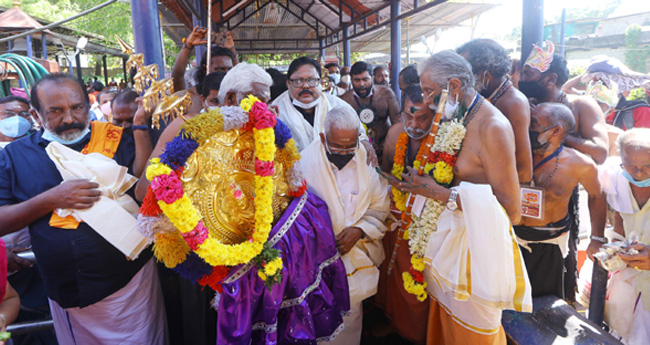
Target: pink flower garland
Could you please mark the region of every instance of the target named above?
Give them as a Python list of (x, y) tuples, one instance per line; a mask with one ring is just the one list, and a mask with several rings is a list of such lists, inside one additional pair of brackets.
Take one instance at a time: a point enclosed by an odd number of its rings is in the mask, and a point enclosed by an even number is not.
[(188, 233), (182, 233), (183, 237), (192, 250), (197, 250), (199, 245), (200, 245), (208, 238), (209, 234), (208, 229), (204, 226), (202, 221), (199, 221), (195, 229), (194, 229)]

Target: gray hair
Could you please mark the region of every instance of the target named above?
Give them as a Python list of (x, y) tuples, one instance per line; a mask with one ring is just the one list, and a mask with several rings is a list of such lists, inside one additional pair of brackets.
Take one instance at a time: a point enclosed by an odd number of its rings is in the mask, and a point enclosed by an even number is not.
[(468, 61), (472, 67), (473, 72), (477, 75), (487, 70), (495, 78), (499, 79), (506, 75), (510, 71), (512, 64), (511, 59), (505, 49), (495, 41), (490, 39), (476, 39), (464, 44), (455, 51), (459, 54), (465, 54)]
[(333, 108), (326, 114), (324, 122), (324, 130), (326, 134), (330, 134), (333, 129), (350, 130), (359, 130), (360, 121), (358, 116), (352, 107), (348, 106), (337, 106)]
[(221, 83), (221, 87), (218, 94), (219, 100), (221, 104), (225, 104), (227, 93), (235, 91), (237, 94), (237, 101), (239, 102), (245, 98), (246, 94), (253, 91), (253, 83), (259, 83), (269, 87), (270, 88), (273, 84), (273, 80), (269, 74), (256, 64), (251, 64), (244, 62), (240, 62), (226, 73), (226, 75)]
[(635, 151), (642, 150), (646, 150), (650, 149), (650, 128), (633, 128), (626, 131), (619, 135), (616, 141), (616, 147), (619, 154), (623, 155), (625, 149), (631, 149)]
[(461, 83), (461, 90), (464, 92), (474, 88), (475, 82), (475, 78), (471, 66), (468, 61), (458, 54), (451, 50), (446, 50), (437, 53), (425, 60), (419, 67), (419, 73), (421, 77), (425, 74), (428, 74), (433, 82), (441, 86), (445, 85), (452, 79), (458, 79)]
[(543, 103), (536, 107), (534, 111), (545, 111), (549, 116), (549, 120), (550, 124), (555, 125), (559, 125), (563, 130), (563, 137), (565, 137), (572, 133), (576, 126), (575, 122), (575, 118), (570, 108), (564, 104), (560, 103)]

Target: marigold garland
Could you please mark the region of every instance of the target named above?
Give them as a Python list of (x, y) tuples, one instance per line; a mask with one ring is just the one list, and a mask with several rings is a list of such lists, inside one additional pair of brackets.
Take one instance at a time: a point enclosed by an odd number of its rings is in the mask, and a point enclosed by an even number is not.
[[(140, 217), (157, 217), (166, 216), (178, 232), (166, 233), (155, 233), (156, 229), (140, 229), (144, 234), (155, 234), (154, 255), (168, 267), (177, 269), (193, 279), (205, 272), (204, 264), (214, 267), (211, 271), (196, 280), (203, 286), (207, 285), (219, 292), (221, 280), (227, 275), (228, 267), (249, 262), (254, 259), (268, 286), (280, 281), (282, 268), (281, 252), (265, 245), (272, 227), (273, 218), (272, 201), (274, 188), (273, 173), (276, 154), (282, 155), (286, 164), (290, 196), (300, 196), (306, 191), (306, 185), (297, 162), (301, 158), (287, 126), (277, 120), (266, 104), (253, 96), (248, 96), (239, 107), (224, 107), (222, 114), (218, 108), (196, 116), (182, 125), (180, 134), (167, 144), (165, 152), (158, 158), (152, 159), (145, 176), (152, 182), (141, 208)], [(197, 148), (216, 133), (232, 129), (252, 130), (255, 142), (255, 228), (249, 240), (235, 245), (224, 244), (211, 237), (201, 221), (201, 217), (190, 199), (184, 192), (180, 178), (184, 164)], [(155, 222), (147, 221), (140, 224), (155, 224)], [(189, 255), (192, 250), (197, 256)]]
[[(405, 212), (408, 195), (392, 187), (393, 200), (397, 209), (402, 212), (401, 219), (407, 225), (402, 238), (408, 240), (411, 256), (411, 266), (408, 271), (402, 273), (405, 291), (415, 295), (420, 302), (426, 300), (426, 288), (427, 284), (424, 280), (423, 271), (425, 267), (423, 259), (429, 237), (437, 228), (437, 221), (444, 208), (444, 204), (440, 201), (428, 199), (419, 218), (413, 214), (413, 219)], [(435, 142), (431, 149), (432, 153), (425, 164), (424, 173), (431, 174), (436, 182), (445, 187), (450, 187), (454, 177), (453, 170), (466, 132), (464, 126), (456, 119), (441, 125), (437, 133)], [(405, 159), (409, 141), (408, 133), (404, 132), (399, 136), (396, 144), (392, 174), (401, 181), (405, 168)], [(421, 145), (413, 165), (416, 170), (420, 167), (421, 161), (426, 149), (426, 145)]]

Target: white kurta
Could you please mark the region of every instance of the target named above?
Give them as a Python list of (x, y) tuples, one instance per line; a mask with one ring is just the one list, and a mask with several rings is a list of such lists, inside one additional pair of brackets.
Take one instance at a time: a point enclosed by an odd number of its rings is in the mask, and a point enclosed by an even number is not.
[(311, 142), (318, 138), (319, 134), (324, 131), (324, 124), (325, 116), (330, 109), (340, 106), (348, 107), (356, 113), (349, 104), (338, 97), (333, 95), (321, 93), (321, 102), (315, 107), (314, 122), (313, 127), (295, 107), (290, 96), (289, 91), (286, 91), (276, 98), (272, 104), (278, 106), (279, 110), (278, 118), (286, 124), (291, 130), (292, 137), (296, 142), (299, 151), (303, 151)]
[(307, 182), (309, 191), (323, 199), (327, 204), (332, 223), (334, 234), (337, 235), (347, 227), (357, 227), (362, 229), (367, 239), (360, 239), (350, 252), (341, 257), (346, 268), (350, 293), (351, 315), (344, 317), (345, 328), (331, 344), (359, 345), (361, 333), (362, 313), (361, 302), (376, 293), (379, 276), (379, 266), (385, 258), (381, 241), (386, 230), (384, 222), (390, 211), (390, 202), (387, 183), (366, 163), (366, 151), (362, 146), (358, 149), (354, 158), (340, 171), (328, 161), (323, 146), (317, 139), (303, 151), (301, 163)]
[[(622, 337), (626, 344), (646, 344), (650, 336), (650, 271), (638, 271), (630, 267), (626, 268), (611, 275), (608, 288), (608, 297), (605, 310), (605, 321)], [(599, 179), (604, 190), (607, 194), (607, 199), (610, 206), (622, 216), (626, 238), (634, 231), (639, 235), (640, 242), (650, 245), (650, 201), (640, 208), (632, 194), (629, 182), (621, 174), (620, 157), (610, 157), (599, 169)]]
[(126, 344), (139, 345), (143, 344), (160, 345), (168, 344), (165, 313), (162, 293), (158, 279), (157, 268), (153, 258), (146, 263), (127, 285), (109, 296), (98, 302), (83, 308), (62, 308), (54, 301), (50, 300), (50, 307), (58, 343), (69, 345), (80, 344), (111, 345)]
[(528, 312), (532, 311), (531, 289), (524, 263), (508, 216), (493, 194), (490, 186), (462, 182), (458, 188), (463, 210), (451, 211), (445, 209), (439, 218), (437, 230), (431, 234), (427, 247), (424, 260), (427, 265), (424, 272), (427, 283), (427, 291), (453, 315), (455, 320), (467, 328), (481, 334), (495, 334), (501, 325), (501, 313), (503, 309), (511, 309)]

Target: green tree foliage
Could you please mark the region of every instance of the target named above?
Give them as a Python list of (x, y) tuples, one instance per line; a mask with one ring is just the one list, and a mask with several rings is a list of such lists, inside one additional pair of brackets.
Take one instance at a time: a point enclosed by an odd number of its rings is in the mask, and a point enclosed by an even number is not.
[(646, 73), (646, 64), (649, 57), (650, 59), (650, 47), (643, 47), (641, 44), (643, 32), (640, 26), (635, 24), (627, 28), (625, 35), (625, 44), (626, 48), (625, 55), (625, 62), (628, 67), (638, 72)]

